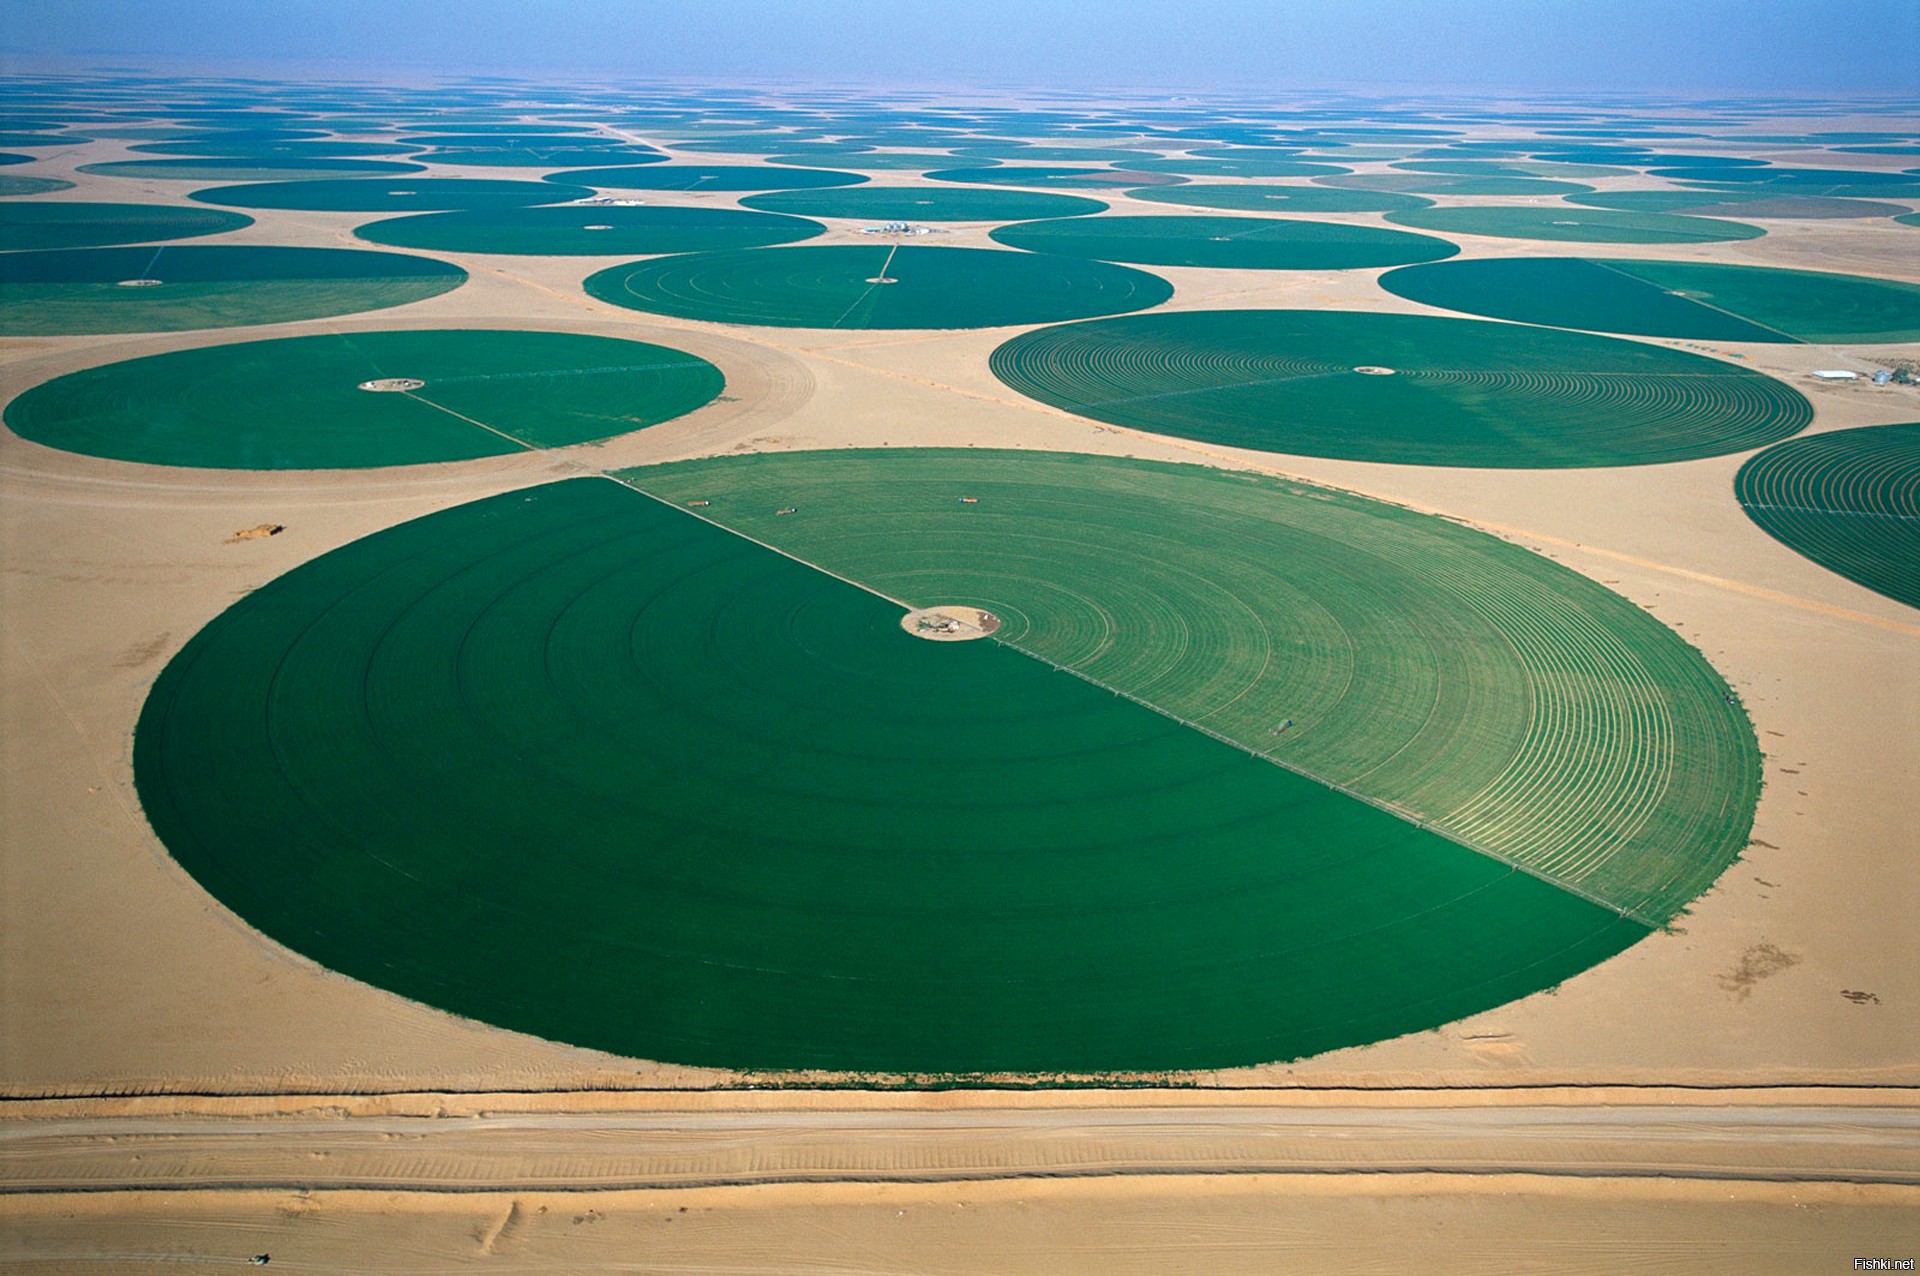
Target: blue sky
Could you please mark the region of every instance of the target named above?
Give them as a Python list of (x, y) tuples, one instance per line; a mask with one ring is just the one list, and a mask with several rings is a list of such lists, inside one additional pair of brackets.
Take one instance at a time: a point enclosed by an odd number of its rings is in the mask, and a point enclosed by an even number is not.
[(1462, 89), (1613, 89), (1686, 93), (1920, 93), (1920, 0), (1268, 0), (896, 0), (153, 0), (7, 0), (6, 63), (18, 69), (40, 57), (112, 59), (232, 59), (261, 65), (285, 58), (365, 67), (669, 77), (705, 75), (889, 84), (960, 82), (1044, 86), (1308, 88), (1349, 84)]

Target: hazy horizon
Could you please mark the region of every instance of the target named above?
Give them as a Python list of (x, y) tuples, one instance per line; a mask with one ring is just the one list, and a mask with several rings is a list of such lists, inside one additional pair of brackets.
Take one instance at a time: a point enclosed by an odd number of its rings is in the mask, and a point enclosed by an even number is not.
[(884, 5), (865, 0), (734, 1), (662, 0), (643, 9), (613, 0), (474, 1), (312, 0), (233, 8), (176, 0), (15, 0), (0, 63), (16, 74), (97, 60), (268, 67), (284, 64), (341, 76), (395, 73), (662, 78), (711, 76), (773, 81), (1267, 91), (1360, 87), (1459, 93), (1532, 92), (1877, 96), (1920, 93), (1920, 61), (1911, 52), (1920, 28), (1920, 0), (1859, 0), (1837, 21), (1832, 4), (1787, 0), (1763, 6), (1712, 0), (1677, 7), (1648, 0), (1342, 0), (1202, 0), (1178, 6), (1158, 0), (1074, 0), (1048, 5), (978, 0), (963, 7)]

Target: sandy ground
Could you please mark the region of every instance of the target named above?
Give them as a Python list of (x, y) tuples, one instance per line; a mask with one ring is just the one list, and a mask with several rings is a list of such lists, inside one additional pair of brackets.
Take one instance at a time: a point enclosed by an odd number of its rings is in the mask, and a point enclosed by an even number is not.
[[(1239, 453), (1097, 425), (1023, 400), (991, 378), (985, 355), (1014, 331), (871, 333), (726, 328), (617, 311), (582, 296), (577, 281), (612, 260), (454, 257), (474, 273), (468, 286), (412, 307), (333, 320), (183, 334), (0, 341), (0, 394), (9, 397), (58, 373), (164, 349), (314, 332), (441, 326), (527, 327), (622, 335), (681, 346), (717, 363), (729, 378), (724, 398), (678, 421), (566, 453), (344, 474), (236, 474), (104, 462), (0, 436), (0, 987), (0, 1261), (25, 1267), (210, 1263), (275, 1249), (274, 1267), (427, 1269), (491, 1259), (505, 1267), (644, 1270), (671, 1225), (674, 1271), (893, 1271), (908, 1251), (918, 1271), (1270, 1270), (1275, 1255), (1341, 1260), (1343, 1270), (1403, 1270), (1424, 1236), (1484, 1235), (1479, 1266), (1509, 1270), (1664, 1271), (1734, 1256), (1738, 1270), (1824, 1270), (1876, 1252), (1916, 1253), (1912, 1120), (1859, 1125), (1855, 1090), (1773, 1104), (1813, 1115), (1800, 1134), (1748, 1122), (1706, 1142), (1753, 1151), (1822, 1184), (1769, 1185), (1730, 1160), (1686, 1168), (1687, 1127), (1666, 1146), (1666, 1170), (1703, 1180), (1624, 1179), (1589, 1156), (1588, 1136), (1502, 1143), (1545, 1150), (1534, 1167), (1495, 1158), (1435, 1176), (1450, 1137), (1405, 1120), (1399, 1131), (1424, 1149), (1404, 1175), (1304, 1175), (1299, 1161), (1264, 1160), (1219, 1131), (1192, 1137), (1220, 1152), (1219, 1165), (1117, 1168), (1113, 1179), (811, 1186), (759, 1182), (666, 1190), (653, 1178), (590, 1194), (558, 1179), (537, 1191), (512, 1173), (460, 1198), (344, 1179), (324, 1190), (284, 1167), (268, 1186), (207, 1190), (247, 1139), (179, 1131), (170, 1192), (70, 1194), (25, 1190), (69, 1154), (103, 1167), (96, 1188), (139, 1187), (125, 1163), (90, 1161), (115, 1126), (193, 1115), (184, 1096), (142, 1116), (101, 1095), (285, 1095), (292, 1115), (331, 1095), (575, 1090), (584, 1112), (666, 1112), (724, 1076), (577, 1050), (458, 1019), (324, 971), (254, 933), (186, 878), (144, 825), (130, 781), (130, 731), (151, 678), (188, 637), (234, 598), (313, 556), (388, 525), (482, 495), (594, 468), (731, 452), (888, 444), (1048, 448), (1235, 465), (1315, 479), (1463, 519), (1546, 553), (1644, 605), (1700, 647), (1744, 695), (1768, 758), (1753, 846), (1678, 926), (1556, 989), (1438, 1030), (1290, 1064), (1190, 1079), (1197, 1084), (1339, 1096), (1354, 1087), (1538, 1095), (1563, 1114), (1726, 1101), (1718, 1087), (1865, 1086), (1910, 1115), (1920, 1086), (1920, 841), (1906, 794), (1920, 769), (1920, 615), (1804, 561), (1754, 528), (1730, 497), (1737, 456), (1640, 469), (1510, 472), (1427, 469)], [(1920, 232), (1888, 222), (1767, 222), (1767, 238), (1724, 245), (1602, 248), (1460, 237), (1465, 256), (1602, 254), (1803, 266), (1920, 279)], [(1908, 347), (1712, 347), (1787, 379), (1816, 404), (1815, 431), (1920, 419), (1920, 392), (1812, 383), (1808, 370), (1920, 355)], [(1377, 273), (1166, 270), (1178, 308), (1300, 305), (1421, 311), (1373, 287)], [(846, 1118), (811, 1133), (830, 1178), (912, 1178), (927, 1146)], [(195, 184), (75, 176), (72, 164), (123, 156), (113, 143), (28, 169), (80, 182), (60, 198), (179, 202)], [(343, 244), (368, 214), (272, 213), (220, 242)], [(1023, 1174), (1052, 1175), (1086, 1154), (1085, 1123), (1074, 1117), (1022, 1130)], [(343, 1149), (256, 1115), (245, 1133), (274, 1165), (323, 1164)], [(1054, 1091), (1054, 1110), (1114, 1119), (1137, 1095)], [(1821, 1149), (1871, 1146), (1907, 1167), (1885, 1183)], [(607, 1137), (591, 1122), (541, 1132), (586, 1156)], [(495, 1154), (454, 1142), (442, 1173), (457, 1180)], [(987, 244), (983, 227), (956, 227), (928, 243)], [(1593, 1086), (1681, 1087), (1633, 1102)], [(732, 206), (733, 196), (647, 195), (662, 202)], [(1221, 1093), (1232, 1111), (1273, 1115), (1238, 1089)], [(413, 1134), (371, 1128), (355, 1138), (414, 1146)], [(229, 543), (236, 530), (284, 523), (280, 536)], [(1112, 198), (1117, 212), (1197, 212)], [(819, 242), (870, 241), (848, 222)], [(1016, 1098), (987, 1094), (985, 1111), (1020, 1112)]]

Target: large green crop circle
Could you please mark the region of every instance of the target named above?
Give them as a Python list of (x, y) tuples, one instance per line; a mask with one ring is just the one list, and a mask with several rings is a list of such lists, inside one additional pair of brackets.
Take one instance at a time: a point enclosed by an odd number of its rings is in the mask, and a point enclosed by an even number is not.
[(1125, 216), (1044, 221), (1004, 227), (990, 233), (997, 242), (1028, 251), (1152, 265), (1301, 270), (1331, 270), (1402, 265), (1440, 260), (1459, 252), (1456, 246), (1439, 239), (1378, 228), (1288, 219), (1192, 216)]
[(402, 212), (514, 207), (556, 204), (585, 197), (589, 190), (544, 181), (458, 178), (355, 179), (273, 182), (220, 187), (193, 192), (193, 200), (219, 205), (263, 209)]
[(1128, 198), (1158, 203), (1234, 211), (1304, 213), (1388, 212), (1426, 207), (1434, 202), (1423, 197), (1383, 192), (1338, 189), (1308, 185), (1262, 184), (1198, 184), (1168, 188), (1128, 190)]
[(1836, 431), (1793, 440), (1765, 450), (1745, 463), (1735, 478), (1735, 493), (1747, 515), (1771, 536), (1808, 559), (1860, 585), (1910, 606), (1920, 607), (1920, 422)]
[(1106, 263), (983, 249), (879, 244), (868, 246), (825, 246), (691, 254), (610, 268), (587, 278), (584, 288), (597, 299), (634, 309), (715, 322), (813, 328), (963, 328), (1038, 323), (1143, 309), (1168, 300), (1173, 287), (1155, 275)]
[[(1646, 844), (1659, 864), (1697, 806), (1720, 842), (1743, 840), (1757, 779), (1750, 729), (1699, 656), (1624, 599), (1496, 539), (1376, 503), (1180, 467), (1059, 457), (862, 455), (691, 464), (632, 477), (660, 500), (603, 479), (570, 480), (443, 511), (329, 553), (246, 597), (203, 629), (157, 679), (134, 738), (142, 806), (167, 847), (209, 892), (270, 937), (343, 972), (465, 1016), (623, 1054), (710, 1065), (924, 1074), (1144, 1071), (1284, 1059), (1430, 1027), (1556, 983), (1648, 934), (1649, 925), (1258, 756), (1331, 746), (1358, 769), (1392, 763), (1364, 700), (1401, 719), (1472, 717), (1467, 735), (1416, 747), (1503, 768), (1486, 741), (1570, 756), (1552, 791), (1582, 795), (1617, 746), (1644, 760), (1621, 772), (1658, 812)], [(887, 580), (888, 592), (925, 604), (956, 588), (999, 605), (1018, 643), (928, 644), (901, 630), (902, 606), (703, 520), (712, 517)], [(1607, 714), (1610, 694), (1673, 706), (1677, 736), (1654, 749), (1570, 722), (1529, 746), (1526, 687), (1563, 683), (1617, 734), (1648, 716)], [(1260, 723), (1242, 748), (1047, 662), (1145, 683), (1160, 703), (1314, 705)], [(1105, 609), (1104, 640), (1090, 653), (1056, 641)], [(1346, 696), (1358, 730), (1330, 730), (1324, 713)]]
[(643, 167), (606, 167), (549, 174), (548, 180), (605, 189), (623, 189), (701, 192), (762, 191), (850, 186), (870, 180), (864, 175), (827, 169), (742, 165), (699, 165), (674, 163)]
[(182, 181), (217, 181), (236, 182), (370, 178), (424, 172), (424, 165), (400, 161), (342, 158), (330, 159), (295, 156), (258, 155), (243, 157), (187, 157), (105, 162), (82, 165), (78, 171), (94, 175)]
[(73, 188), (75, 183), (62, 179), (20, 176), (16, 175), (0, 175), (0, 197), (11, 197), (35, 195)]
[(1685, 216), (1671, 213), (1617, 211), (1566, 206), (1526, 207), (1462, 205), (1390, 212), (1387, 219), (1401, 225), (1448, 233), (1562, 242), (1644, 244), (1705, 243), (1751, 239), (1766, 235), (1763, 228), (1724, 219)]
[(1367, 174), (1317, 179), (1321, 183), (1331, 187), (1382, 192), (1459, 197), (1573, 195), (1589, 192), (1595, 188), (1580, 183), (1525, 176), (1476, 176), (1403, 173)]
[(968, 184), (1076, 190), (1177, 185), (1185, 182), (1185, 178), (1170, 174), (1097, 167), (1007, 164), (990, 167), (949, 168), (927, 172), (925, 176), (931, 180)]
[(9, 251), (87, 247), (181, 239), (222, 233), (252, 224), (252, 218), (239, 214), (183, 206), (79, 202), (42, 202), (0, 205), (0, 248)]
[(1623, 259), (1493, 258), (1408, 268), (1385, 275), (1380, 284), (1394, 294), (1435, 307), (1497, 318), (1591, 330), (1684, 339), (1747, 342), (1875, 343), (1920, 340), (1920, 284), (1866, 277), (1713, 263)]
[[(239, 469), (356, 468), (468, 459), (599, 439), (653, 425), (693, 410), (720, 394), (724, 381), (717, 367), (685, 352), (645, 343), (579, 334), (484, 330), (356, 332), (232, 344), (155, 355), (67, 374), (29, 390), (8, 404), (4, 421), (17, 435), (64, 450), (145, 463)], [(368, 389), (394, 381), (413, 389)]]
[(319, 248), (163, 244), (156, 246), (59, 250), (0, 254), (0, 335), (36, 335), (158, 331), (228, 327), (324, 317), (392, 307), (438, 295), (464, 283), (467, 272), (449, 262), (395, 253)]
[(1017, 336), (993, 352), (992, 369), (1009, 386), (1053, 406), (1110, 423), (1217, 444), (1276, 452), (1414, 464), (1525, 468), (1648, 464), (1741, 451), (1790, 436), (1810, 423), (1812, 408), (1798, 392), (1757, 372), (1684, 352), (1579, 333), (1484, 321), (1346, 312), (1247, 310), (1173, 313), (1064, 325)]
[(823, 233), (825, 226), (807, 219), (731, 209), (574, 204), (557, 207), (486, 209), (419, 215), (370, 223), (356, 228), (357, 238), (382, 245), (454, 252), (533, 255), (622, 256), (677, 253), (775, 245), (808, 239)]
[(801, 216), (864, 219), (874, 222), (1010, 221), (1077, 216), (1107, 211), (1107, 203), (1089, 198), (1056, 193), (926, 186), (863, 186), (819, 191), (785, 192), (751, 196), (741, 201), (745, 207)]

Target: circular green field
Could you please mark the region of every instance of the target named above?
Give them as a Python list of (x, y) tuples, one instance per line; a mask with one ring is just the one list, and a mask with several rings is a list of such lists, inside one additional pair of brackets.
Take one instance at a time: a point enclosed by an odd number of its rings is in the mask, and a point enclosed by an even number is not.
[(1436, 261), (1456, 254), (1457, 246), (1435, 238), (1376, 228), (1286, 219), (1194, 216), (1123, 216), (1036, 222), (995, 229), (990, 237), (1011, 247), (1032, 251), (1152, 265), (1305, 270), (1351, 269)]
[(1292, 160), (1229, 160), (1188, 157), (1177, 157), (1168, 159), (1129, 161), (1123, 167), (1129, 171), (1179, 174), (1188, 177), (1275, 178), (1308, 177), (1347, 173), (1353, 170), (1341, 166)]
[(0, 147), (13, 147), (34, 148), (64, 146), (75, 146), (92, 141), (91, 137), (72, 134), (46, 134), (27, 132), (0, 132)]
[(1684, 352), (1579, 333), (1470, 320), (1330, 311), (1245, 310), (1161, 314), (1057, 326), (1017, 336), (993, 352), (992, 370), (1007, 385), (1036, 399), (1097, 420), (1157, 433), (1265, 451), (1409, 464), (1523, 468), (1650, 464), (1737, 452), (1789, 437), (1810, 423), (1812, 408), (1798, 392), (1759, 373)]
[(261, 209), (403, 212), (515, 207), (555, 204), (587, 197), (590, 190), (543, 181), (455, 178), (408, 178), (399, 180), (362, 179), (272, 182), (220, 187), (193, 192), (190, 198), (203, 203)]
[(270, 182), (336, 178), (381, 177), (425, 171), (423, 165), (408, 162), (359, 159), (326, 160), (297, 157), (258, 156), (242, 158), (192, 158), (115, 161), (82, 165), (78, 171), (95, 175), (185, 181)]
[(1568, 197), (1571, 204), (1641, 213), (1668, 213), (1704, 217), (1745, 217), (1767, 219), (1838, 219), (1887, 217), (1899, 213), (1904, 206), (1867, 200), (1759, 192), (1708, 192), (1697, 190), (1632, 190)]
[(1009, 164), (990, 168), (957, 168), (931, 171), (925, 174), (930, 180), (982, 185), (1074, 189), (1097, 189), (1182, 184), (1186, 179), (1174, 175), (1104, 168), (1049, 166)]
[(33, 162), (40, 157), (8, 152), (0, 152), (0, 166), (9, 166)]
[(1920, 226), (1920, 212), (1896, 216), (1893, 220), (1900, 224), (1910, 226)]
[(1470, 197), (1569, 195), (1590, 192), (1593, 188), (1584, 184), (1530, 177), (1451, 176), (1403, 173), (1399, 174), (1366, 174), (1318, 180), (1335, 187), (1393, 193)]
[(1390, 213), (1387, 219), (1395, 223), (1445, 233), (1560, 242), (1642, 244), (1700, 243), (1753, 239), (1766, 235), (1762, 228), (1716, 218), (1701, 218), (1654, 212), (1632, 212), (1559, 207), (1451, 206)]
[(1077, 216), (1106, 211), (1109, 205), (1098, 200), (1064, 194), (943, 187), (866, 186), (811, 192), (782, 192), (748, 197), (740, 201), (745, 207), (804, 216), (860, 219), (875, 222), (924, 222), (1005, 221)]
[(434, 164), (463, 167), (514, 167), (551, 169), (574, 168), (594, 164), (626, 166), (660, 163), (669, 159), (666, 155), (644, 148), (577, 148), (467, 149), (430, 151), (417, 157)]
[(1760, 167), (1737, 168), (1703, 167), (1656, 168), (1650, 175), (1707, 187), (1734, 190), (1764, 187), (1775, 191), (1836, 197), (1920, 198), (1920, 175), (1878, 170), (1843, 170)]
[[(1738, 847), (1758, 788), (1752, 732), (1704, 662), (1643, 613), (1588, 582), (1492, 538), (1371, 502), (1194, 470), (1058, 457), (851, 455), (669, 467), (633, 477), (672, 505), (602, 478), (550, 484), (433, 514), (325, 555), (242, 599), (198, 634), (157, 679), (135, 734), (134, 769), (143, 809), (174, 856), (216, 898), (271, 938), (346, 974), (463, 1015), (581, 1045), (690, 1064), (924, 1075), (1141, 1072), (1282, 1060), (1431, 1027), (1557, 983), (1647, 935), (1649, 925), (1260, 756), (1293, 743), (1261, 721), (1261, 748), (1239, 747), (1087, 679), (1056, 670), (1044, 648), (1109, 605), (1105, 668), (1178, 672), (1170, 691), (1227, 706), (1252, 684), (1364, 725), (1367, 702), (1418, 716), (1461, 719), (1493, 688), (1494, 733), (1530, 753), (1525, 686), (1563, 686), (1616, 734), (1645, 735), (1606, 696), (1674, 708), (1673, 740), (1637, 766), (1635, 829), (1670, 847), (1647, 814), (1711, 807), (1712, 836)], [(892, 596), (945, 602), (929, 588), (1007, 597), (1012, 642), (926, 643), (902, 631), (903, 606), (688, 514), (694, 500), (708, 513), (841, 549), (893, 574)], [(1267, 646), (1226, 652), (1230, 676), (1195, 684), (1181, 635)], [(1551, 737), (1589, 763), (1615, 743), (1574, 719)], [(1243, 599), (1278, 626), (1245, 627)], [(1300, 744), (1325, 721), (1294, 716)]]
[(467, 272), (450, 263), (402, 254), (340, 249), (242, 246), (162, 245), (155, 247), (75, 249), (0, 254), (0, 335), (38, 335), (165, 331), (286, 322), (394, 307), (438, 295), (464, 283)]
[(232, 141), (190, 140), (159, 142), (134, 146), (128, 149), (140, 154), (177, 155), (200, 157), (249, 158), (253, 157), (320, 159), (360, 158), (409, 154), (419, 147), (390, 143), (298, 140), (269, 143), (248, 140)]
[(1159, 152), (1136, 149), (1061, 146), (1053, 147), (1005, 143), (997, 144), (955, 146), (950, 150), (953, 157), (969, 160), (985, 159), (1044, 164), (1095, 164), (1117, 162), (1149, 161), (1160, 158)]
[(1920, 607), (1920, 423), (1843, 430), (1810, 436), (1767, 449), (1745, 463), (1735, 478), (1735, 493), (1747, 515), (1767, 533), (1806, 558), (1862, 586), (1913, 607)]
[(1414, 196), (1303, 185), (1197, 184), (1164, 189), (1136, 189), (1125, 192), (1132, 200), (1234, 211), (1302, 213), (1387, 212), (1428, 207), (1434, 201)]
[(35, 195), (73, 188), (73, 182), (62, 179), (8, 175), (0, 175), (0, 197), (14, 197)]
[(1458, 262), (1395, 271), (1381, 278), (1382, 286), (1397, 295), (1439, 308), (1529, 323), (1658, 337), (1747, 342), (1880, 343), (1920, 340), (1920, 285), (1866, 277), (1710, 263), (1618, 259), (1504, 258)]
[(1162, 303), (1172, 295), (1172, 286), (1155, 275), (1108, 263), (983, 249), (878, 244), (870, 246), (825, 246), (691, 254), (608, 268), (587, 278), (588, 295), (627, 308), (714, 322), (812, 328), (966, 328), (1038, 323), (1139, 310)]
[(804, 153), (780, 153), (768, 157), (771, 163), (800, 167), (865, 171), (905, 171), (922, 172), (951, 162), (950, 156), (942, 155), (876, 151), (862, 152), (842, 150), (824, 150)]
[(244, 215), (213, 210), (164, 205), (75, 202), (44, 202), (0, 206), (0, 248), (8, 251), (84, 247), (172, 240), (216, 234), (250, 225), (253, 219)]
[(730, 209), (589, 205), (552, 207), (487, 209), (428, 214), (371, 223), (355, 229), (358, 239), (389, 246), (472, 253), (591, 256), (661, 254), (766, 246), (805, 240), (821, 234), (826, 227), (806, 219)]
[[(145, 463), (235, 469), (328, 469), (415, 464), (507, 454), (529, 447), (558, 447), (624, 433), (683, 415), (719, 395), (724, 379), (713, 365), (678, 350), (637, 342), (577, 334), (483, 330), (361, 332), (220, 345), (119, 362), (59, 377), (22, 394), (6, 408), (5, 423), (19, 436), (64, 450)], [(369, 391), (361, 385), (390, 378), (425, 383), (410, 390)]]
[(850, 186), (870, 180), (861, 174), (814, 168), (785, 168), (749, 165), (698, 165), (674, 163), (644, 167), (613, 167), (561, 172), (549, 175), (548, 180), (598, 188), (702, 192), (782, 190)]

